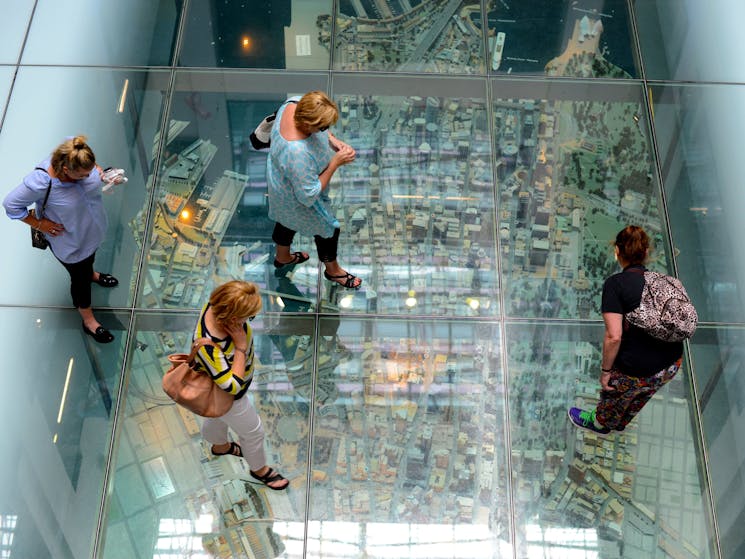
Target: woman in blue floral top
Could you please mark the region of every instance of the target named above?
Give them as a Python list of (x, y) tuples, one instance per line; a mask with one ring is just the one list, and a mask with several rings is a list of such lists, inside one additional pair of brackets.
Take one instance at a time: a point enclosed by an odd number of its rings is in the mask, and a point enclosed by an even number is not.
[(362, 280), (343, 269), (336, 260), (340, 228), (338, 221), (330, 210), (326, 192), (331, 178), (338, 168), (354, 161), (356, 154), (353, 148), (333, 136), (327, 129), (338, 121), (337, 105), (322, 92), (313, 90), (299, 98), (293, 97), (279, 108), (271, 134), (271, 146), (267, 166), (269, 202), (269, 217), (276, 222), (272, 237), (276, 245), (275, 267), (279, 269), (304, 262), (310, 257), (305, 252), (291, 252), (291, 244), (296, 232), (314, 237), (319, 259), (325, 266), (324, 277), (348, 288), (359, 289)]

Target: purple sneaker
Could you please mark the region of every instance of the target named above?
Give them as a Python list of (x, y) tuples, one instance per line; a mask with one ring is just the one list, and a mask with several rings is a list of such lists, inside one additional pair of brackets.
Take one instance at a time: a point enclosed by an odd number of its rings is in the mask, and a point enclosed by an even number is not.
[(596, 427), (594, 423), (593, 412), (589, 411), (585, 411), (575, 407), (571, 407), (568, 411), (568, 415), (573, 424), (579, 427), (590, 430), (599, 434), (604, 435), (608, 434), (612, 431), (605, 427), (600, 428)]

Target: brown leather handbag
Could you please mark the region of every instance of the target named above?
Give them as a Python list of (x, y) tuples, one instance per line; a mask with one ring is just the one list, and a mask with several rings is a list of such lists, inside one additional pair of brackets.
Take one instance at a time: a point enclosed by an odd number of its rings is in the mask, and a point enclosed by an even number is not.
[(209, 373), (195, 369), (195, 357), (199, 349), (205, 345), (215, 345), (209, 338), (200, 338), (192, 344), (191, 354), (178, 353), (167, 356), (171, 366), (166, 372), (162, 380), (162, 387), (165, 392), (173, 401), (192, 412), (203, 417), (220, 417), (229, 411), (234, 402), (234, 396), (223, 390), (214, 382)]

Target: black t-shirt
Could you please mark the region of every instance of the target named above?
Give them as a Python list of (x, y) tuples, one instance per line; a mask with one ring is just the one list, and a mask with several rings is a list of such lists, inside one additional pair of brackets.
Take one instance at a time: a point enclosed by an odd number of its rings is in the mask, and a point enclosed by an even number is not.
[[(632, 377), (648, 377), (670, 366), (682, 356), (683, 346), (682, 342), (666, 342), (653, 337), (641, 329), (630, 324), (624, 318), (621, 344), (613, 366), (621, 372)], [(602, 295), (601, 312), (625, 314), (640, 306), (642, 291), (645, 283), (643, 272), (646, 269), (642, 266), (629, 266), (623, 271), (608, 278), (604, 283)]]

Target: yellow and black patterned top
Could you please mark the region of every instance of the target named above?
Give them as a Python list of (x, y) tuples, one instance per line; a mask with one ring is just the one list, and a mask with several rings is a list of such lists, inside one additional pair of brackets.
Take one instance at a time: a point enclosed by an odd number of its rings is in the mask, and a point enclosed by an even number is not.
[(254, 360), (254, 349), (252, 331), (248, 323), (243, 324), (247, 337), (247, 353), (245, 369), (246, 373), (243, 379), (234, 375), (231, 371), (235, 350), (235, 345), (231, 337), (217, 338), (208, 331), (205, 320), (205, 314), (209, 307), (209, 302), (202, 310), (194, 334), (194, 340), (204, 337), (212, 340), (216, 345), (205, 345), (200, 348), (196, 356), (196, 360), (199, 367), (209, 373), (213, 380), (225, 391), (234, 395), (236, 399), (243, 397), (247, 391), (253, 378)]

